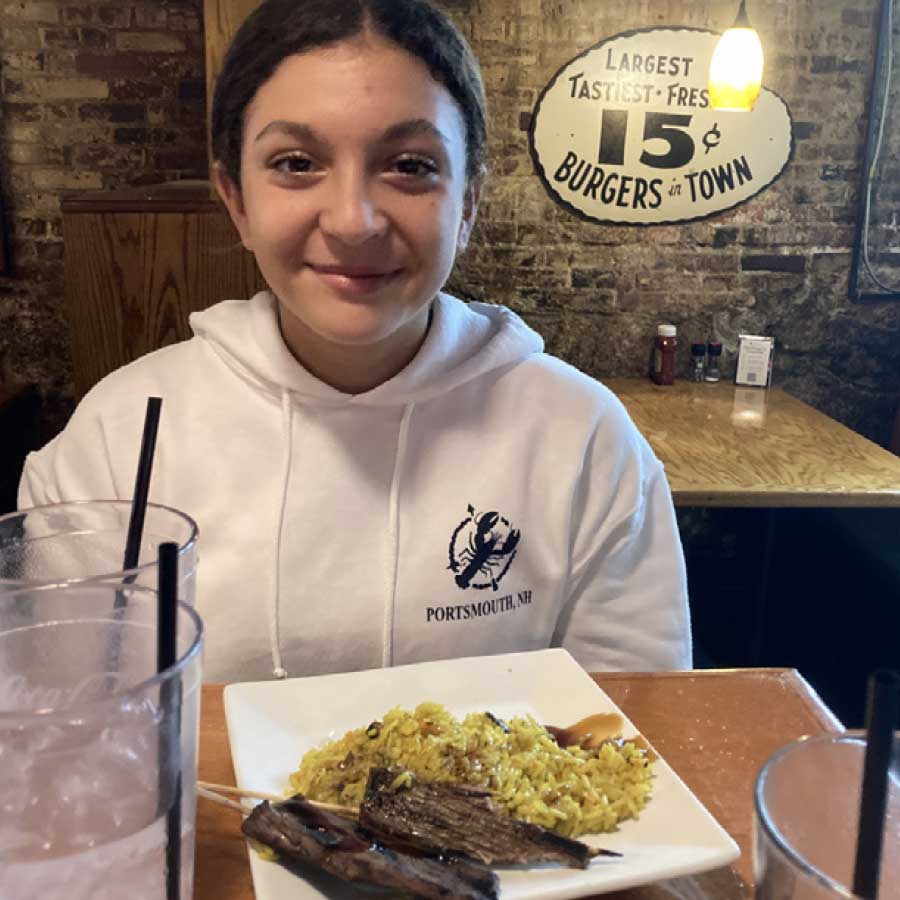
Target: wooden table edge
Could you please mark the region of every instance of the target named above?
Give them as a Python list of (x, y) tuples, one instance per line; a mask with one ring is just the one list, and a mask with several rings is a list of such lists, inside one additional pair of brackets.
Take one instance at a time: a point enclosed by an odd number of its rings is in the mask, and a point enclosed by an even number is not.
[(788, 667), (747, 667), (745, 668), (727, 668), (699, 669), (659, 672), (629, 672), (609, 671), (589, 672), (590, 677), (602, 688), (603, 682), (622, 681), (637, 682), (646, 680), (673, 679), (691, 679), (699, 677), (732, 676), (741, 676), (752, 677), (760, 675), (770, 675), (791, 682), (809, 710), (825, 731), (842, 732), (846, 730), (842, 722), (828, 707), (813, 687), (796, 668)]

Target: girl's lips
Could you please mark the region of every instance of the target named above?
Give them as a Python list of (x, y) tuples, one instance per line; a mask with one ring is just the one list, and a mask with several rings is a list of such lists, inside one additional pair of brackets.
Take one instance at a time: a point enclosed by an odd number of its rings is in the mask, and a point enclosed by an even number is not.
[(308, 265), (309, 267), (324, 284), (337, 293), (353, 297), (362, 297), (376, 293), (381, 290), (398, 276), (402, 270), (398, 269), (382, 272), (347, 269), (338, 267)]

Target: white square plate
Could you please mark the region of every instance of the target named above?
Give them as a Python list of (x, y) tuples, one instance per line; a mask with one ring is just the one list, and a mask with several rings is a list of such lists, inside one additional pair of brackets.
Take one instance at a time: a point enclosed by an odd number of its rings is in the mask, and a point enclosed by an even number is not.
[[(377, 719), (394, 706), (411, 709), (424, 700), (443, 703), (457, 718), (473, 711), (489, 711), (502, 718), (531, 713), (541, 723), (565, 726), (594, 713), (621, 712), (565, 650), (552, 650), (451, 660), (351, 673), (277, 681), (233, 684), (226, 687), (224, 697), (229, 738), (238, 785), (245, 789), (282, 794), (305, 751)], [(622, 859), (597, 858), (584, 870), (548, 866), (499, 869), (502, 900), (569, 898), (621, 889), (727, 865), (739, 856), (739, 848), (668, 765), (660, 758), (656, 763), (652, 798), (638, 820), (624, 822), (616, 833), (583, 837), (584, 842), (622, 852)], [(250, 851), (250, 861), (257, 900), (298, 900), (369, 897), (373, 896), (323, 873), (304, 880)], [(628, 738), (638, 732), (626, 718), (623, 734)]]

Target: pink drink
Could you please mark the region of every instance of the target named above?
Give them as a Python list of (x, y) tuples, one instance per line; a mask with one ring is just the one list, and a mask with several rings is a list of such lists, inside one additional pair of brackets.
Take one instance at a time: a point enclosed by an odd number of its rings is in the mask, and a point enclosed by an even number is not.
[[(166, 715), (159, 703), (169, 695), (153, 675), (156, 630), (146, 622), (156, 604), (133, 592), (121, 621), (112, 621), (114, 592), (93, 590), (90, 601), (77, 600), (86, 620), (45, 622), (40, 626), (0, 627), (0, 900), (125, 900), (166, 900), (166, 811), (174, 803), (177, 773), (181, 771), (181, 880), (183, 900), (192, 896), (197, 730), (199, 707), (199, 621), (185, 613), (180, 615), (179, 652), (190, 651), (172, 673), (181, 684), (181, 706), (168, 706)], [(180, 732), (180, 742), (166, 741), (166, 735)]]

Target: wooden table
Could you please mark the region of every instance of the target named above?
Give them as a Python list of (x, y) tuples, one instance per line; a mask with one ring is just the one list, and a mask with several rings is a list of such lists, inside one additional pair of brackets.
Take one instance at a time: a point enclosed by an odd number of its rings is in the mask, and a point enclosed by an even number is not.
[(832, 507), (900, 506), (900, 458), (778, 388), (739, 387), (723, 382), (712, 384), (679, 381), (673, 386), (657, 386), (648, 379), (610, 379), (604, 383), (619, 397), (665, 467), (676, 506)]
[[(619, 900), (748, 900), (751, 896), (752, 785), (760, 766), (778, 747), (802, 735), (842, 730), (842, 726), (794, 669), (746, 669), (644, 674), (606, 673), (594, 675), (595, 680), (650, 741), (740, 846), (741, 856), (732, 869), (721, 869), (699, 876), (606, 895)], [(195, 900), (252, 900), (253, 894), (246, 848), (239, 831), (239, 814), (200, 798), (198, 804)], [(199, 779), (218, 783), (235, 784), (225, 727), (221, 685), (205, 685), (202, 693)]]

